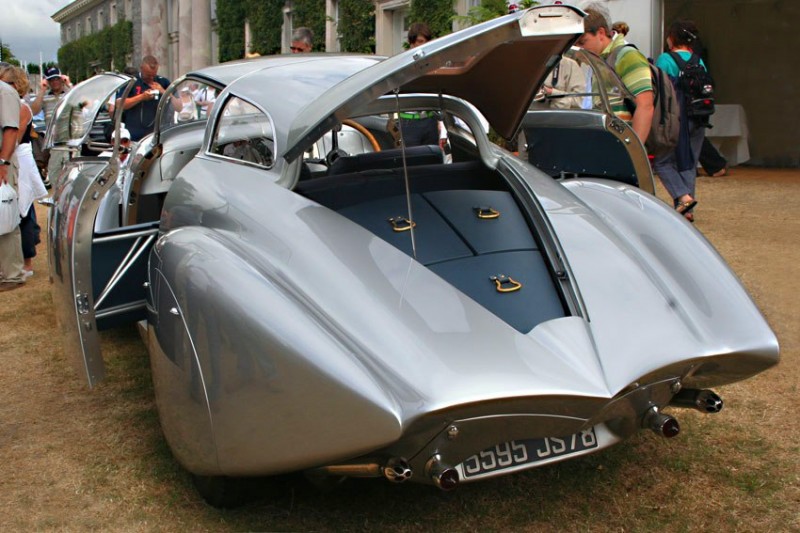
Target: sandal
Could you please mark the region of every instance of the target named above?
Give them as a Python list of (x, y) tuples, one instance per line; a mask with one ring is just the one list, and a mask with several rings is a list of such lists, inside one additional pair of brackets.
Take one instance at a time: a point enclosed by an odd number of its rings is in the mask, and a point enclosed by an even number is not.
[(675, 209), (678, 213), (683, 215), (690, 214), (691, 212), (696, 206), (698, 202), (694, 199), (686, 202), (678, 202), (675, 207)]

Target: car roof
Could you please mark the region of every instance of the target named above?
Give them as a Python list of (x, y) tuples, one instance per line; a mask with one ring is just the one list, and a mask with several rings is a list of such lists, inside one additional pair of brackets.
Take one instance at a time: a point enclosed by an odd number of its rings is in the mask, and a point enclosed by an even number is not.
[[(306, 62), (313, 58), (324, 58), (330, 54), (284, 54), (237, 60), (206, 67), (188, 73), (186, 77), (197, 78), (202, 78), (223, 86), (227, 86), (242, 77), (264, 70), (269, 70), (288, 65)], [(379, 59), (383, 59), (378, 56), (370, 56)]]

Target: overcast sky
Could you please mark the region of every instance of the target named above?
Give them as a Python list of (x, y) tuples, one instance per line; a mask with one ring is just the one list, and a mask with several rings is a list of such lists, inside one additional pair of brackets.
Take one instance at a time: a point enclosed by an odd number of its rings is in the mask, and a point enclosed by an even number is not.
[(45, 61), (57, 61), (57, 51), (60, 45), (60, 26), (50, 18), (54, 13), (69, 4), (73, 0), (0, 0), (0, 40), (9, 47), (15, 56), (22, 61), (30, 62), (38, 64), (40, 50)]

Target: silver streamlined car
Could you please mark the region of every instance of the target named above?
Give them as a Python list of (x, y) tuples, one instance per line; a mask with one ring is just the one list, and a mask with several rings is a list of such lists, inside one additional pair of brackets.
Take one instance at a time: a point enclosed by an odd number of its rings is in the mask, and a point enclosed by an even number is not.
[[(105, 374), (97, 330), (136, 320), (149, 349), (160, 421), (174, 456), (196, 477), (201, 493), (216, 506), (233, 504), (238, 478), (300, 471), (319, 476), (367, 476), (432, 484), (443, 488), (596, 452), (645, 427), (669, 437), (679, 433), (678, 421), (662, 411), (671, 406), (718, 412), (722, 400), (708, 388), (750, 377), (778, 363), (778, 342), (758, 309), (718, 253), (691, 225), (653, 195), (653, 179), (643, 147), (630, 128), (610, 111), (629, 95), (600, 59), (582, 51), (575, 54), (593, 81), (580, 110), (528, 109), (547, 71), (583, 31), (582, 13), (569, 6), (548, 6), (516, 13), (455, 33), (390, 58), (353, 55), (292, 55), (212, 66), (175, 81), (161, 101), (153, 135), (143, 139), (128, 160), (91, 155), (90, 125), (106, 101), (130, 89), (130, 78), (104, 73), (76, 87), (59, 110), (52, 134), (53, 149), (70, 150), (76, 155), (58, 178), (49, 225), (50, 264), (55, 298), (71, 356), (91, 386)], [(403, 119), (423, 111), (439, 118), (448, 132), (451, 163), (437, 146), (404, 146)], [(489, 142), (487, 126), (509, 140), (524, 129), (523, 159)], [(193, 110), (183, 88), (195, 95)]]

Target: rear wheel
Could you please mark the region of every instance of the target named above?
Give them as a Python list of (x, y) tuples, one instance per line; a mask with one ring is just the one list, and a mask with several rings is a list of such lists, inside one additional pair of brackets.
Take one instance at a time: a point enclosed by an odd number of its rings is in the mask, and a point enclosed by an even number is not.
[(232, 508), (240, 506), (245, 502), (245, 497), (246, 493), (244, 480), (240, 478), (234, 478), (222, 476), (208, 476), (192, 475), (193, 480), (195, 487), (198, 492), (209, 505), (219, 508)]

